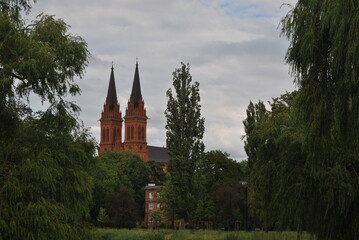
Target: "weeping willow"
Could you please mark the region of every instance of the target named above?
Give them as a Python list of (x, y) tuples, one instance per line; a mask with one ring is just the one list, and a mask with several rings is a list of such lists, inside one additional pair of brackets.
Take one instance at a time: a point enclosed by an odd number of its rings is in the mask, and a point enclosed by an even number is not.
[(359, 74), (359, 0), (299, 0), (295, 6), (282, 20), (282, 34), (288, 38), (290, 43), (286, 56), (286, 61), (290, 66), (290, 70), (298, 87), (298, 102), (297, 115), (303, 126), (304, 137), (303, 148), (306, 157), (303, 172), (303, 181), (298, 183), (301, 187), (300, 205), (307, 214), (294, 216), (302, 221), (301, 228), (313, 233), (320, 239), (332, 240), (349, 239), (359, 239), (359, 175)]

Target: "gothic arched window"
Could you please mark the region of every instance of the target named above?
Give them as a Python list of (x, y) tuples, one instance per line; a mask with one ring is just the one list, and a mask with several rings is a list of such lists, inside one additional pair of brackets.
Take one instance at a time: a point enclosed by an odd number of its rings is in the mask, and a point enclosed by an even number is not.
[(145, 129), (146, 128), (142, 127), (142, 133), (141, 131), (142, 135), (142, 140), (145, 140)]
[(135, 127), (131, 126), (131, 140), (135, 139), (134, 138), (134, 128)]
[(130, 140), (130, 128), (128, 125), (127, 128), (126, 134), (127, 140)]

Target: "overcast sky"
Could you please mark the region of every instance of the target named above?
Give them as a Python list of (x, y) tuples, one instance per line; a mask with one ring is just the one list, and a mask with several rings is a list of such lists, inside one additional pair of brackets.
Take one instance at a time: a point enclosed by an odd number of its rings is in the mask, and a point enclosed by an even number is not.
[(92, 55), (84, 77), (78, 81), (83, 93), (74, 100), (83, 109), (80, 116), (86, 127), (90, 127), (94, 138), (99, 141), (99, 120), (107, 92), (112, 61), (114, 66), (117, 92), (123, 116), (130, 95), (134, 74), (136, 58), (138, 58), (142, 93), (147, 111), (148, 119), (147, 139), (149, 145), (160, 146), (165, 145), (165, 128), (166, 90), (172, 87), (172, 73), (182, 62), (191, 64), (190, 72), (194, 81), (199, 81), (202, 110), (206, 129), (204, 139), (206, 150), (221, 150), (229, 153), (234, 160), (245, 160), (246, 156), (241, 138), (244, 133), (243, 122), (246, 116), (246, 109), (250, 100), (256, 102), (260, 100), (267, 102), (285, 92), (294, 90), (293, 80), (288, 73), (289, 66), (285, 64), (284, 57), (289, 44), (285, 38), (280, 36), (279, 20), (291, 9), (285, 6), (281, 7), (282, 3), (295, 4), (296, 0), (104, 0), (39, 0), (34, 6), (31, 15), (26, 17), (30, 20), (41, 12), (61, 18), (71, 26), (70, 32), (84, 38)]

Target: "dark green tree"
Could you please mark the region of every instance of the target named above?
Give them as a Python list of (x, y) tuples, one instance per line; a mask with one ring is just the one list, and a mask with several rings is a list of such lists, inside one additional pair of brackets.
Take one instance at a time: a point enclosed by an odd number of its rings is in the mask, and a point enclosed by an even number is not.
[[(238, 221), (241, 225), (241, 229), (246, 229), (248, 220), (247, 213), (248, 212), (246, 200), (247, 194), (246, 190), (247, 184), (246, 179), (247, 177), (243, 171), (247, 163), (237, 162), (230, 158), (229, 154), (218, 150), (206, 152), (204, 155), (203, 167), (200, 171), (205, 180), (203, 185), (205, 190), (203, 195), (207, 197), (201, 199), (206, 211), (207, 207), (213, 205), (214, 215), (211, 221), (214, 227), (233, 229)], [(223, 192), (227, 192), (224, 195), (235, 196), (232, 202), (224, 204), (223, 200)], [(228, 186), (236, 186), (234, 187), (228, 188)], [(227, 218), (230, 214), (231, 218)]]
[(166, 175), (164, 171), (165, 164), (160, 162), (150, 161), (147, 162), (150, 168), (152, 173), (150, 177), (150, 182), (157, 184), (155, 185), (160, 185), (165, 181), (165, 177)]
[[(102, 226), (123, 227), (133, 227), (137, 221), (141, 221), (144, 216), (144, 188), (148, 183), (151, 172), (150, 168), (146, 162), (136, 154), (131, 151), (125, 151), (124, 153), (108, 151), (98, 157), (90, 172), (94, 179), (93, 200), (91, 204), (91, 217), (93, 222)], [(108, 221), (106, 224), (97, 222), (98, 216), (102, 207), (105, 209), (108, 215)], [(115, 204), (118, 203), (124, 204), (131, 209), (124, 211), (124, 207), (110, 205)], [(126, 192), (126, 197), (120, 196)], [(128, 220), (123, 220), (127, 216)]]
[[(80, 108), (64, 99), (67, 94), (76, 95), (81, 91), (73, 79), (83, 76), (89, 54), (84, 40), (69, 33), (68, 27), (62, 20), (58, 20), (51, 16), (41, 15), (26, 27), (21, 14), (30, 11), (30, 1), (18, 1), (8, 0), (0, 2), (0, 192), (0, 239), (91, 239), (84, 220), (88, 212), (88, 206), (91, 196), (91, 180), (86, 171), (93, 160), (95, 149), (94, 142), (78, 122), (76, 115)], [(30, 107), (30, 95), (36, 95), (49, 106), (45, 111), (34, 113)]]
[(264, 104), (262, 101), (258, 101), (258, 103), (254, 104), (250, 101), (250, 103), (246, 111), (247, 115), (247, 117), (243, 122), (246, 135), (242, 137), (244, 140), (245, 145), (244, 148), (248, 157), (247, 162), (248, 160), (248, 165), (250, 170), (251, 169), (257, 159), (257, 152), (258, 142), (256, 142), (255, 138), (252, 138), (252, 133), (256, 127), (258, 123), (264, 116), (266, 112), (266, 109)]
[(303, 124), (305, 135), (303, 142), (303, 148), (307, 155), (303, 169), (304, 181), (300, 183), (302, 195), (301, 200), (309, 216), (297, 214), (292, 217), (300, 219), (305, 222), (307, 230), (313, 233), (320, 239), (359, 239), (358, 227), (359, 215), (358, 173), (359, 169), (359, 90), (358, 86), (359, 76), (358, 72), (359, 66), (359, 2), (334, 0), (326, 1), (315, 1), (299, 0), (296, 5), (282, 20), (282, 33), (291, 41), (287, 53), (286, 58), (299, 89), (298, 102), (298, 116)]
[(107, 226), (111, 227), (124, 228), (132, 228), (136, 226), (136, 222), (139, 221), (140, 212), (142, 212), (143, 208), (139, 208), (138, 204), (134, 200), (132, 191), (126, 188), (122, 188), (114, 192), (110, 193), (106, 193), (105, 198), (105, 207), (107, 211), (108, 217), (108, 221)]
[(201, 115), (201, 110), (199, 88), (199, 82), (192, 83), (192, 77), (189, 72), (190, 68), (189, 64), (181, 63), (181, 67), (177, 69), (173, 72), (173, 81), (174, 93), (171, 88), (167, 92), (168, 103), (165, 113), (167, 120), (166, 127), (167, 147), (170, 158), (168, 164), (169, 179), (171, 187), (169, 189), (173, 193), (169, 195), (175, 198), (167, 203), (169, 208), (172, 208), (175, 213), (177, 218), (182, 218), (189, 222), (196, 206), (197, 191), (196, 174), (196, 169), (200, 166), (204, 147), (202, 140), (204, 132), (204, 119)]
[[(301, 185), (297, 182), (302, 180), (301, 169), (305, 156), (302, 151), (302, 141), (301, 126), (295, 113), (296, 105), (295, 97), (298, 93), (294, 92), (285, 94), (273, 100), (270, 104), (271, 110), (266, 111), (264, 115), (257, 122), (255, 127), (247, 137), (252, 139), (256, 144), (256, 153), (257, 158), (250, 171), (249, 192), (249, 203), (252, 213), (260, 219), (261, 225), (266, 231), (275, 228), (288, 228), (301, 225), (291, 219), (281, 204), (286, 205), (298, 206), (298, 202), (300, 192), (298, 188)], [(289, 193), (298, 193), (295, 199), (287, 198)], [(284, 221), (284, 215), (289, 217)]]

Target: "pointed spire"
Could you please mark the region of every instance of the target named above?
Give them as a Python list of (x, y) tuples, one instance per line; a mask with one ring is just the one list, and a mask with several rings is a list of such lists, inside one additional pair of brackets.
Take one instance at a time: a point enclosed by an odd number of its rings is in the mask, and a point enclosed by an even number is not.
[(136, 66), (134, 78), (131, 95), (130, 98), (134, 103), (134, 107), (138, 107), (139, 103), (139, 102), (142, 98), (140, 83), (139, 73), (138, 68), (138, 62), (136, 58)]
[(112, 63), (110, 78), (108, 90), (106, 101), (106, 102), (109, 106), (110, 110), (113, 110), (114, 108), (114, 106), (117, 102), (116, 86), (115, 85), (114, 70), (113, 65)]

